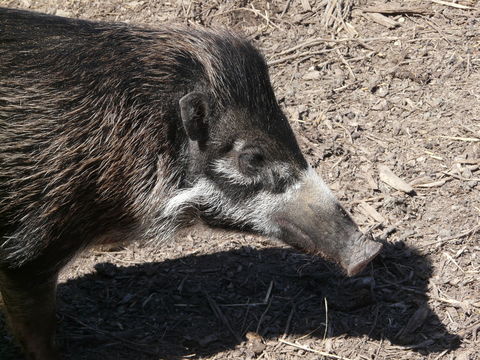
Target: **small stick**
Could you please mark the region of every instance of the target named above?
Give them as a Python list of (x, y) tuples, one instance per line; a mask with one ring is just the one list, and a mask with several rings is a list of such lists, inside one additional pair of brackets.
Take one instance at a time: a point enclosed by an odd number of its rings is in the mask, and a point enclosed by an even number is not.
[(447, 136), (443, 136), (441, 135), (437, 137), (448, 139), (461, 141), (470, 142), (480, 142), (480, 138), (466, 137)]
[(318, 45), (325, 42), (340, 43), (352, 41), (359, 42), (363, 42), (386, 41), (392, 41), (399, 40), (402, 38), (396, 37), (376, 37), (372, 38), (348, 38), (338, 39), (318, 38), (312, 39), (276, 54), (272, 56), (281, 56), (306, 47), (310, 47)]
[(423, 183), (414, 185), (414, 187), (421, 188), (427, 188), (438, 187), (443, 185), (449, 180), (447, 179), (441, 179), (443, 180), (435, 181), (436, 182)]
[(438, 360), (442, 357), (449, 351), (450, 351), (450, 349), (446, 349), (448, 350), (445, 350), (442, 352), (437, 356), (432, 360)]
[(447, 175), (459, 180), (466, 181), (480, 181), (480, 178), (467, 178), (460, 176), (444, 171), (441, 172), (446, 175)]
[(460, 9), (474, 9), (474, 8), (469, 6), (453, 3), (445, 1), (439, 0), (431, 0), (431, 2), (438, 4), (452, 7)]
[(223, 313), (220, 308), (217, 304), (209, 295), (205, 290), (204, 293), (211, 308), (214, 313), (224, 324), (233, 336), (234, 336), (238, 343), (242, 342), (242, 340), (238, 334), (234, 331), (230, 324), (228, 320)]
[[(380, 195), (378, 196), (372, 197), (364, 199), (352, 201), (351, 204), (359, 204), (363, 202), (373, 202), (381, 200), (385, 198), (385, 195)], [(398, 192), (399, 195), (401, 193), (399, 192)], [(396, 194), (398, 194), (397, 193), (393, 193)]]
[(356, 79), (356, 77), (352, 69), (347, 61), (341, 53), (337, 47), (336, 52), (340, 58), (340, 59), (342, 62), (347, 68), (351, 76), (355, 81)]
[(266, 304), (269, 300), (271, 296), (271, 294), (273, 287), (273, 281), (272, 279), (269, 285), (269, 287), (266, 294), (265, 298), (263, 302)]
[(425, 18), (425, 22), (435, 30), (438, 32), (438, 33), (442, 38), (444, 40), (449, 44), (451, 44), (450, 40), (443, 34), (443, 30), (434, 23), (433, 22), (426, 19)]
[(325, 342), (326, 336), (327, 338), (328, 326), (328, 304), (326, 296), (325, 298), (324, 296), (325, 313), (325, 327), (323, 339)]
[(284, 332), (281, 338), (281, 339), (285, 339), (288, 333), (295, 309), (295, 305), (292, 305), (292, 307), (289, 315), (287, 321)]
[(263, 302), (259, 303), (243, 303), (225, 304), (221, 304), (218, 306), (223, 307), (248, 307), (263, 306), (268, 304), (266, 303)]
[(435, 300), (443, 302), (451, 305), (455, 307), (459, 307), (464, 308), (470, 306), (480, 308), (480, 302), (475, 302), (477, 303), (466, 301), (462, 301), (464, 302), (455, 299), (445, 298), (435, 296), (431, 297)]
[(259, 334), (260, 327), (263, 321), (265, 316), (269, 310), (270, 307), (272, 303), (272, 297), (270, 297), (270, 299), (266, 308), (262, 314), (258, 322), (257, 327), (255, 332)]
[(478, 225), (470, 229), (457, 235), (448, 237), (444, 239), (439, 240), (418, 246), (419, 249), (432, 245), (443, 243), (448, 241), (453, 240), (459, 239), (470, 235), (474, 233), (479, 229), (480, 229), (480, 225)]
[(388, 28), (389, 29), (393, 29), (401, 25), (400, 24), (400, 23), (385, 16), (379, 13), (375, 12), (369, 12), (371, 13), (366, 13), (362, 15), (368, 20), (371, 20), (379, 24)]
[(311, 51), (303, 52), (298, 54), (294, 54), (275, 60), (267, 62), (267, 65), (270, 66), (285, 62), (291, 60), (295, 59), (299, 57), (306, 56), (310, 57), (313, 55), (319, 55), (327, 53), (333, 51), (333, 49), (327, 49), (318, 51), (313, 52)]
[(461, 272), (465, 274), (465, 272), (459, 265), (452, 256), (447, 253), (444, 253), (445, 257), (447, 257)]
[(145, 349), (143, 348), (148, 346), (148, 345), (132, 341), (120, 336), (117, 336), (107, 331), (102, 330), (91, 326), (81, 321), (75, 317), (69, 314), (63, 313), (62, 315), (72, 320), (81, 325), (85, 328), (100, 334), (107, 337), (114, 339), (120, 342), (124, 346), (132, 350), (141, 352), (148, 355), (158, 356), (158, 353)]
[(301, 349), (310, 352), (321, 355), (327, 357), (340, 360), (351, 360), (351, 359), (344, 357), (316, 350), (309, 347), (297, 344), (287, 341), (283, 339), (279, 339), (278, 341), (287, 345)]
[(425, 8), (418, 7), (416, 8), (406, 8), (402, 6), (398, 5), (388, 6), (377, 5), (370, 7), (360, 9), (364, 12), (371, 13), (377, 13), (393, 15), (412, 15), (421, 14), (419, 15), (431, 14), (432, 12)]
[(288, 0), (280, 16), (280, 18), (282, 18), (288, 10), (291, 4), (292, 0)]
[(134, 265), (135, 264), (137, 265), (144, 264), (144, 262), (135, 261), (131, 260), (124, 260), (116, 257), (107, 252), (99, 251), (94, 251), (95, 254), (100, 254), (105, 255), (110, 258), (116, 261), (130, 265)]
[(238, 10), (242, 10), (249, 11), (263, 18), (267, 22), (267, 26), (270, 25), (271, 25), (277, 29), (283, 31), (281, 28), (270, 20), (267, 12), (267, 15), (264, 15), (251, 4), (252, 8), (253, 9), (245, 8), (238, 8)]

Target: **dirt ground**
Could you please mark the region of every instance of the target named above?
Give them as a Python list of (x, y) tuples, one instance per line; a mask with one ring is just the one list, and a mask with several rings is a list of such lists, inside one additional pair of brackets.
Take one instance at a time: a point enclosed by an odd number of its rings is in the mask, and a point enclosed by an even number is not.
[[(200, 227), (181, 233), (175, 241), (153, 249), (134, 244), (108, 251), (94, 250), (83, 254), (65, 270), (58, 291), (58, 341), (66, 359), (262, 359), (269, 360), (318, 359), (480, 359), (480, 1), (440, 1), (300, 0), (278, 1), (222, 0), (138, 1), (102, 0), (0, 0), (2, 6), (30, 9), (69, 17), (153, 25), (172, 22), (232, 27), (252, 39), (267, 57), (276, 93), (297, 134), (306, 155), (364, 230), (370, 229), (386, 247), (379, 257), (359, 276), (346, 279), (333, 264), (297, 252), (274, 241), (248, 235), (215, 231)], [(8, 360), (20, 357), (5, 329), (0, 316), (0, 358)], [(387, 182), (384, 165), (415, 189), (408, 194)]]

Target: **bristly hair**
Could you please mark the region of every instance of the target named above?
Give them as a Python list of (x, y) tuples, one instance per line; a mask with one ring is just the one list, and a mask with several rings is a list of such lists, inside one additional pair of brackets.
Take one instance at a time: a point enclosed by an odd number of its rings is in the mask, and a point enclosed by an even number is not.
[(265, 107), (272, 106), (271, 101), (275, 98), (270, 83), (267, 66), (263, 55), (247, 40), (225, 29), (207, 30), (200, 28), (191, 28), (170, 27), (160, 30), (154, 30), (150, 33), (152, 41), (152, 47), (147, 59), (148, 64), (170, 65), (174, 68), (157, 69), (161, 72), (154, 72), (155, 77), (162, 76), (171, 76), (171, 73), (188, 76), (183, 80), (192, 81), (191, 75), (201, 82), (205, 80), (207, 89), (211, 91), (217, 103), (224, 106), (235, 104), (243, 107), (260, 106)]

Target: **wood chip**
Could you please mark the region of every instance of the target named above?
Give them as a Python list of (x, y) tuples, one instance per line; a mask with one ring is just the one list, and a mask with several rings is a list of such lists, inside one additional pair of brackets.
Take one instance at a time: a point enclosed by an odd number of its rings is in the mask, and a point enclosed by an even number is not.
[(305, 11), (312, 11), (311, 4), (310, 6), (309, 0), (301, 0), (302, 6)]
[(378, 190), (379, 189), (377, 181), (375, 180), (373, 176), (370, 172), (366, 172), (364, 176), (365, 179), (370, 187), (374, 190)]
[(408, 322), (406, 326), (397, 334), (396, 338), (401, 338), (405, 336), (411, 336), (415, 331), (421, 327), (427, 318), (430, 311), (428, 305), (425, 304), (419, 307), (411, 317)]
[(364, 214), (368, 216), (374, 220), (380, 223), (386, 223), (385, 219), (381, 214), (377, 212), (375, 208), (365, 202), (361, 202), (358, 206)]
[(387, 166), (383, 165), (378, 166), (380, 180), (395, 189), (404, 192), (408, 194), (414, 193), (413, 187), (411, 186), (395, 174)]
[(369, 13), (365, 16), (369, 19), (377, 23), (390, 29), (396, 28), (397, 27), (401, 25), (396, 21), (389, 18), (379, 13)]

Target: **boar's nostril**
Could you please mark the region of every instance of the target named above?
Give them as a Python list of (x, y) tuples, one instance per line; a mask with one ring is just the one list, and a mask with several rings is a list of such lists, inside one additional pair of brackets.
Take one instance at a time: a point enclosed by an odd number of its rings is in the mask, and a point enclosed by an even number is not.
[(348, 264), (346, 267), (347, 273), (348, 276), (352, 276), (357, 274), (363, 270), (380, 252), (384, 246), (380, 243), (372, 240), (371, 236), (367, 234), (360, 234), (353, 242), (352, 247), (347, 251), (347, 255), (349, 255), (349, 259)]

